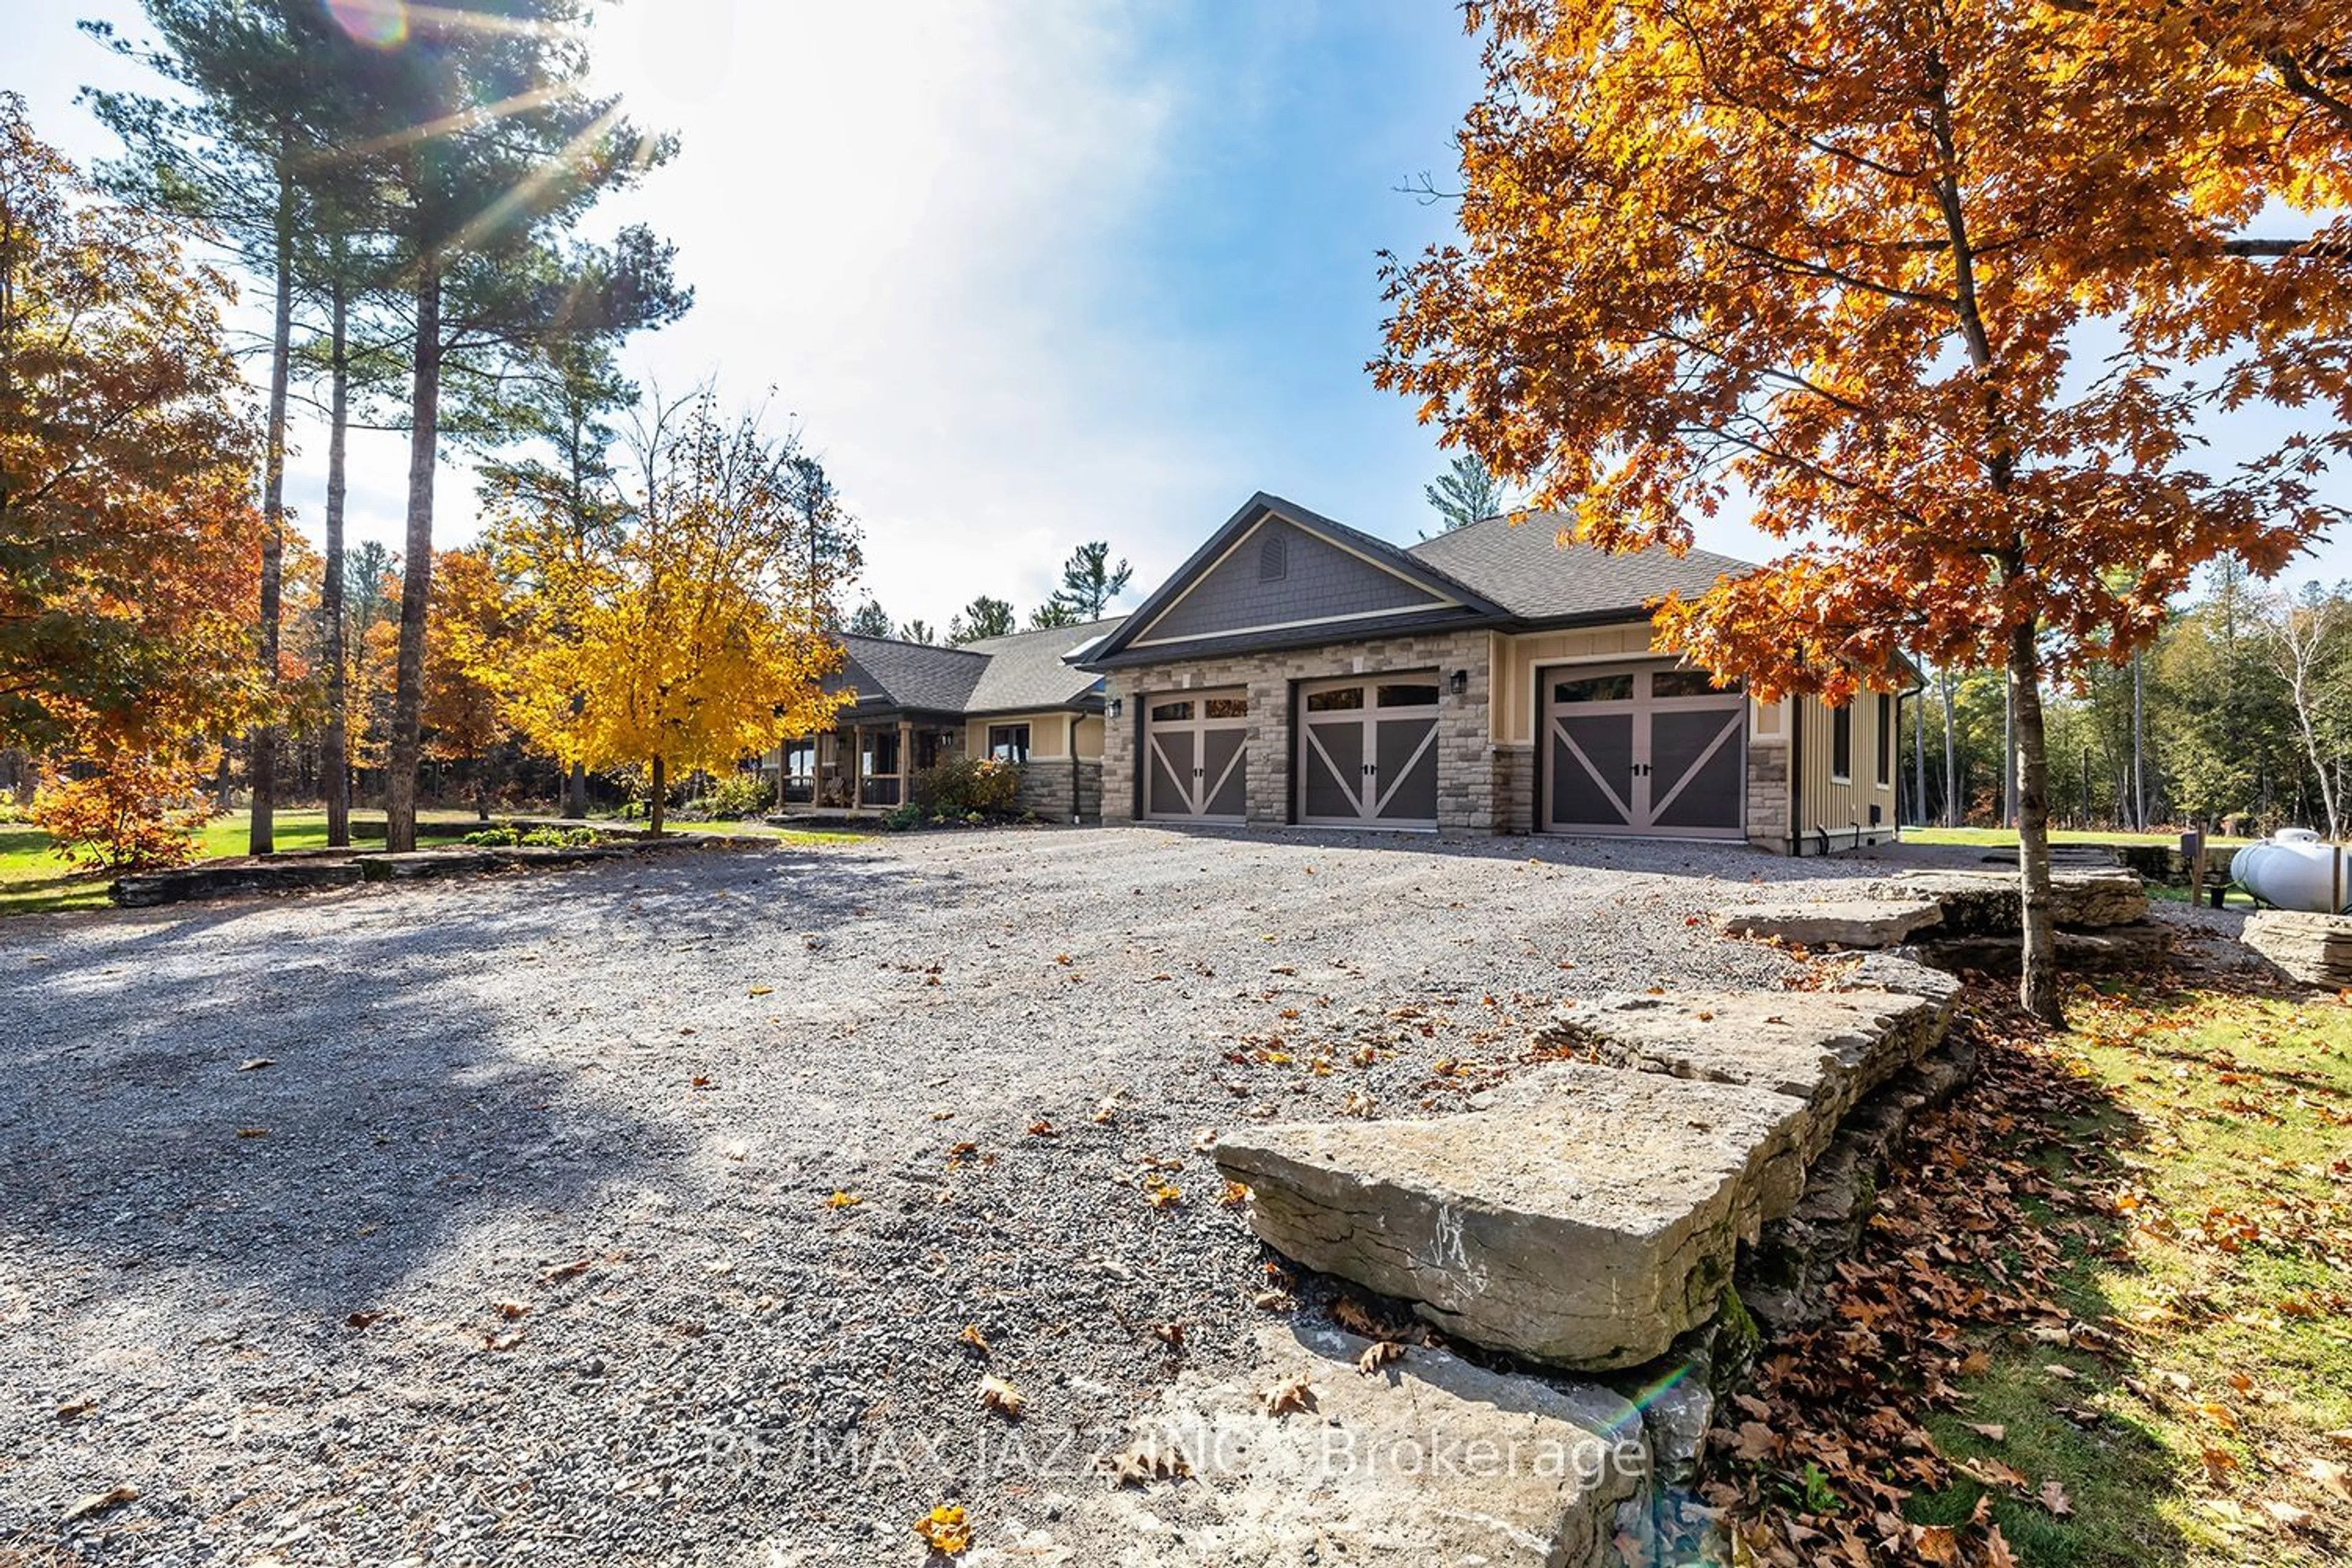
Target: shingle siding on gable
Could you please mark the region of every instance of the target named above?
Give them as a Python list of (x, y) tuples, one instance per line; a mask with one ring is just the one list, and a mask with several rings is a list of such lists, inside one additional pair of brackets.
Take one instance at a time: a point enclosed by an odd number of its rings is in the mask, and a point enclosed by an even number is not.
[[(1138, 644), (1147, 645), (1343, 616), (1383, 614), (1438, 607), (1441, 602), (1425, 590), (1286, 522), (1271, 518), (1242, 540), (1235, 550), (1204, 575), (1184, 597), (1139, 635)], [(1260, 549), (1270, 535), (1281, 538), (1286, 555), (1286, 574), (1274, 581), (1261, 579)]]

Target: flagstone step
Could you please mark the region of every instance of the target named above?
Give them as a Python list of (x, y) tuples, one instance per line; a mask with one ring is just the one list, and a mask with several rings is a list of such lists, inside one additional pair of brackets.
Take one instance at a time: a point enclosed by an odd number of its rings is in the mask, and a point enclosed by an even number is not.
[(1649, 1361), (1716, 1311), (1741, 1247), (1799, 1205), (1806, 1171), (1855, 1103), (1941, 1040), (1954, 993), (1939, 985), (1933, 998), (1896, 993), (1732, 993), (1614, 998), (1558, 1016), (1537, 1038), (1573, 1058), (1529, 1072), (1453, 1116), (1422, 1120), (1275, 1125), (1229, 1134), (1214, 1151), (1221, 1170), (1252, 1188), (1251, 1225), (1270, 1246), (1308, 1266), (1411, 1302), (1420, 1315), (1464, 1341), (1579, 1371), (1622, 1368)]
[(1842, 898), (1823, 900), (1789, 900), (1735, 906), (1716, 912), (1713, 923), (1721, 934), (1773, 940), (1808, 948), (1885, 949), (1900, 945), (1916, 931), (1940, 923), (1942, 909), (1932, 898)]
[[(1267, 1324), (1257, 1331), (1258, 1363), (1243, 1382), (1186, 1374), (1106, 1458), (1114, 1476), (1127, 1455), (1129, 1483), (1045, 1494), (1032, 1510), (1009, 1504), (1003, 1561), (1066, 1566), (1120, 1563), (1136, 1568), (1221, 1568), (1236, 1563), (1286, 1568), (1349, 1563), (1381, 1568), (1486, 1563), (1494, 1568), (1626, 1568), (1653, 1560), (1643, 1416), (1622, 1395), (1601, 1386), (1490, 1372), (1442, 1351), (1415, 1346), (1368, 1374), (1357, 1363), (1371, 1342), (1329, 1327)], [(1303, 1382), (1305, 1389), (1279, 1413), (1267, 1409), (1266, 1391)]]
[[(1942, 919), (1935, 932), (1937, 938), (2012, 934), (2021, 930), (2021, 892), (2017, 871), (1951, 869), (1913, 872), (1874, 883), (1869, 892), (1879, 898), (1932, 900), (1940, 906)], [(2145, 884), (2136, 873), (2118, 868), (2057, 870), (2052, 875), (2052, 916), (2056, 926), (2089, 930), (2126, 924), (2145, 920), (2149, 912)]]
[(2259, 910), (2246, 918), (2242, 936), (2244, 944), (2304, 984), (2336, 988), (2352, 987), (2352, 917), (2281, 910)]

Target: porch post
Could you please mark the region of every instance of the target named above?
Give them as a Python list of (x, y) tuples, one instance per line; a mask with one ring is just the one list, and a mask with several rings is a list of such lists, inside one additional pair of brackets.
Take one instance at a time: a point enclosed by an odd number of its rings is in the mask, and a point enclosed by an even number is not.
[(863, 805), (862, 750), (862, 728), (853, 721), (849, 733), (849, 753), (850, 808), (854, 810)]
[(898, 744), (897, 764), (898, 778), (898, 804), (904, 805), (911, 802), (911, 775), (913, 769), (913, 747), (914, 727), (908, 720), (902, 718), (898, 724)]

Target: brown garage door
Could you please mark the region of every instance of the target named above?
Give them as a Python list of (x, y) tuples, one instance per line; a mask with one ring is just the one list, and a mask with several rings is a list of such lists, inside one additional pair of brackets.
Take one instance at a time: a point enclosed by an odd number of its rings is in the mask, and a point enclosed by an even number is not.
[(1737, 839), (1744, 837), (1746, 697), (1741, 690), (1717, 690), (1703, 672), (1660, 663), (1618, 668), (1574, 667), (1546, 671), (1542, 679), (1545, 746), (1541, 821), (1547, 832)]
[(1246, 796), (1248, 702), (1245, 689), (1168, 693), (1148, 698), (1143, 735), (1144, 816), (1152, 820), (1240, 823), (1246, 817)]

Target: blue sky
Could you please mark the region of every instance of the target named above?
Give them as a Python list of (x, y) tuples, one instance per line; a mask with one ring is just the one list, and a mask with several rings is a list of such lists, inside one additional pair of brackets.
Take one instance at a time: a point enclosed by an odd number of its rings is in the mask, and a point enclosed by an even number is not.
[[(1409, 542), (1430, 518), (1421, 489), (1445, 461), (1404, 400), (1374, 391), (1363, 372), (1381, 323), (1375, 252), (1414, 249), (1451, 229), (1450, 214), (1398, 192), (1412, 175), (1451, 166), (1453, 129), (1477, 88), (1475, 48), (1445, 0), (1350, 0), (1266, 5), (1234, 0), (1024, 0), (1018, 5), (919, 0), (886, 6), (768, 0), (629, 0), (599, 21), (599, 72), (646, 121), (681, 132), (680, 160), (600, 213), (600, 224), (643, 218), (674, 238), (698, 302), (688, 319), (632, 348), (632, 369), (671, 391), (713, 376), (730, 402), (765, 405), (775, 426), (798, 424), (866, 524), (869, 588), (894, 615), (940, 624), (977, 592), (1011, 598), (1024, 612), (1045, 595), (1073, 543), (1103, 537), (1135, 563), (1139, 593), (1157, 582), (1254, 490), (1269, 489), (1373, 532)], [(72, 27), (77, 16), (110, 16), (136, 33), (137, 7), (125, 0), (0, 0), (1, 85), (26, 92), (42, 133), (84, 162), (111, 151), (106, 134), (72, 100), (79, 85), (125, 75)], [(352, 532), (396, 543), (405, 471), (402, 438), (380, 436), (355, 446)], [(473, 534), (470, 476), (455, 458), (441, 475), (442, 543)], [(291, 487), (304, 523), (315, 529), (324, 437), (303, 431)], [(1734, 521), (1703, 526), (1702, 544), (1752, 559), (1764, 546)], [(2338, 540), (2298, 575), (2352, 576), (2352, 545)], [(2266, 444), (2274, 421), (2211, 432), (2228, 450)]]

